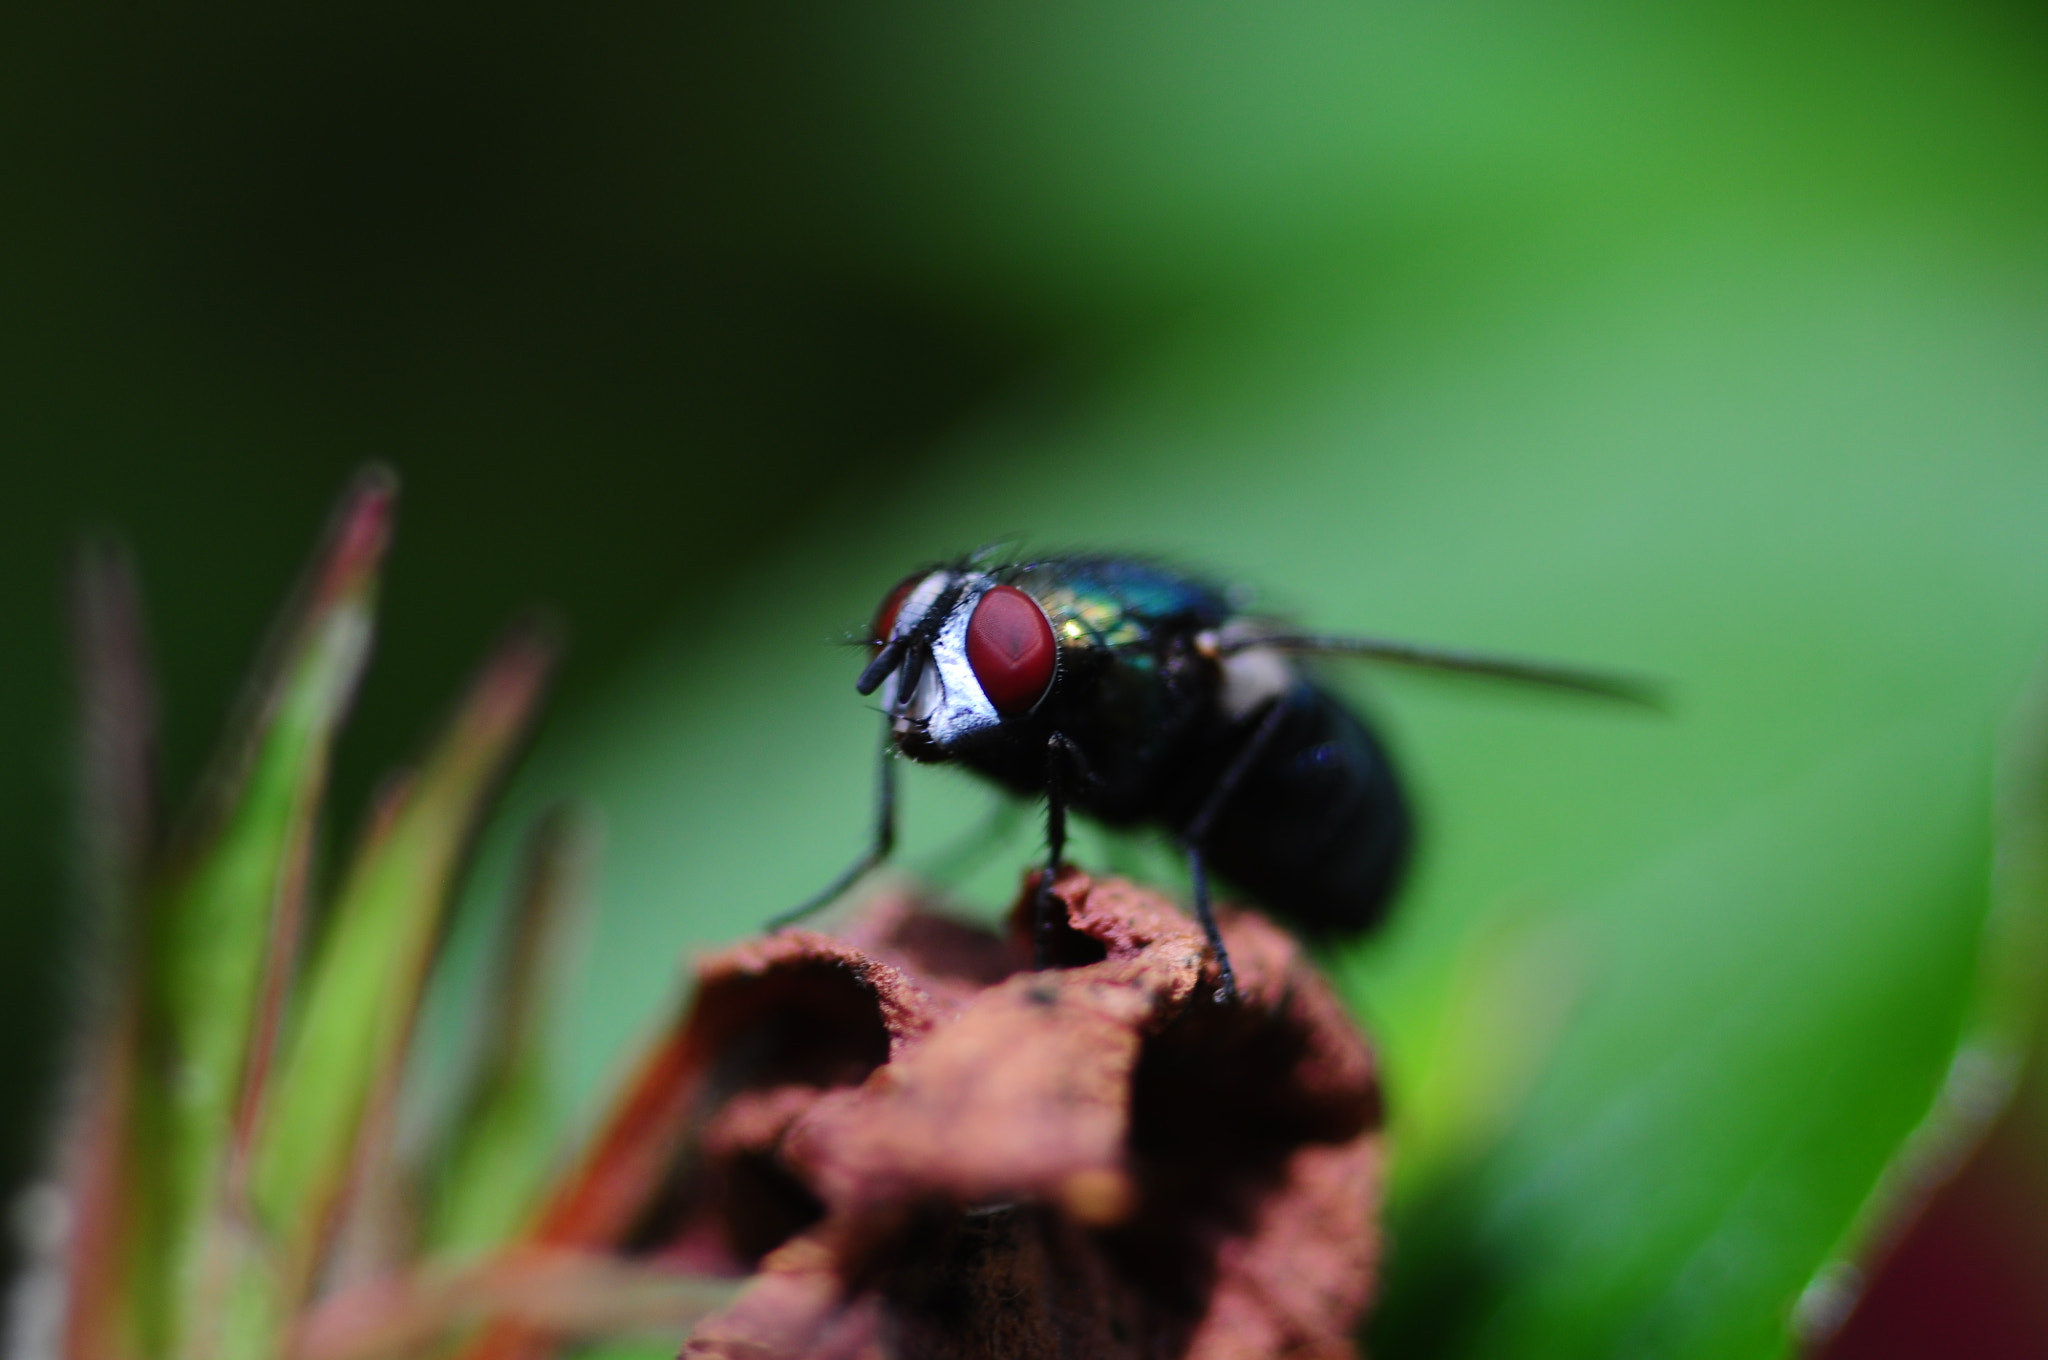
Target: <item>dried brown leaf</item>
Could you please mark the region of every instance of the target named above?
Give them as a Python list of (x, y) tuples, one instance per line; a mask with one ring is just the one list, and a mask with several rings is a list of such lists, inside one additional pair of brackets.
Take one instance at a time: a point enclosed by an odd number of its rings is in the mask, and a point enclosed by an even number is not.
[[(754, 1273), (733, 1304), (697, 1327), (685, 1354), (751, 1360), (899, 1357), (1347, 1356), (1373, 1286), (1381, 1149), (1377, 1078), (1370, 1051), (1336, 998), (1286, 933), (1251, 912), (1224, 917), (1241, 995), (1222, 1005), (1200, 931), (1167, 900), (1126, 883), (1066, 874), (1055, 889), (1066, 922), (1054, 932), (1054, 968), (1032, 972), (1021, 903), (1005, 938), (930, 914), (903, 897), (873, 904), (836, 936), (797, 930), (744, 943), (703, 962), (690, 1016), (660, 1050), (535, 1233), (554, 1247), (621, 1248), (693, 1272)], [(481, 1340), (470, 1358), (549, 1355), (546, 1335), (507, 1327)]]

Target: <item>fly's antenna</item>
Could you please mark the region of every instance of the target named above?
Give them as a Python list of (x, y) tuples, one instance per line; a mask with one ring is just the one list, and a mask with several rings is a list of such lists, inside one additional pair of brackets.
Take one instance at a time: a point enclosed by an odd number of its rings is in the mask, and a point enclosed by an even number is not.
[(856, 693), (865, 697), (873, 694), (902, 661), (907, 648), (908, 638), (897, 638), (887, 642), (864, 669), (856, 682)]
[(920, 679), (936, 635), (966, 589), (965, 582), (956, 582), (945, 589), (911, 630), (888, 640), (856, 680), (856, 692), (863, 697), (873, 694), (891, 673), (901, 668), (898, 693), (898, 707), (906, 706)]

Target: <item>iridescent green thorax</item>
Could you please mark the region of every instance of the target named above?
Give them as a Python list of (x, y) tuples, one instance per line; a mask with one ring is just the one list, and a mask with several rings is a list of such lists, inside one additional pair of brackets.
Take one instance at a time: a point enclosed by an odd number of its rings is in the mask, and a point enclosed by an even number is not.
[(1094, 649), (1140, 649), (1164, 627), (1194, 629), (1220, 626), (1231, 613), (1227, 598), (1220, 589), (1143, 561), (1124, 558), (1076, 557), (1011, 567), (1005, 579), (1031, 594), (1045, 610), (1062, 647)]

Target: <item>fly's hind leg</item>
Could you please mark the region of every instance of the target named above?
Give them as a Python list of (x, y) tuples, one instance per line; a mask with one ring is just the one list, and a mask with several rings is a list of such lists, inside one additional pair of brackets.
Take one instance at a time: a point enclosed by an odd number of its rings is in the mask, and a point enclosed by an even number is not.
[(822, 890), (795, 907), (770, 919), (766, 927), (770, 932), (779, 931), (801, 920), (840, 897), (866, 874), (885, 861), (893, 850), (895, 837), (895, 785), (891, 733), (892, 717), (885, 715), (878, 761), (875, 827), (871, 848), (836, 877)]
[(1194, 909), (1218, 965), (1219, 985), (1214, 998), (1219, 1004), (1236, 1000), (1236, 986), (1231, 961), (1212, 910), (1206, 868), (1201, 850), (1194, 843), (1185, 846), (1192, 889)]
[(1233, 1001), (1237, 994), (1233, 969), (1213, 911), (1202, 841), (1229, 798), (1276, 736), (1288, 711), (1290, 700), (1284, 696), (1271, 702), (1257, 728), (1252, 732), (1210, 792), (1180, 838), (1188, 860), (1194, 910), (1218, 965), (1219, 986), (1214, 999), (1220, 1003)]

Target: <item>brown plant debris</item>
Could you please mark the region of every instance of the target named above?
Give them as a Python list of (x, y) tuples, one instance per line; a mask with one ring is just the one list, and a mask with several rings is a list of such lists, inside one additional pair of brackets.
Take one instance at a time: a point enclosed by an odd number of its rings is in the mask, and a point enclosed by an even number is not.
[[(1250, 911), (1223, 917), (1241, 995), (1222, 1005), (1198, 928), (1166, 899), (1127, 883), (1066, 872), (1054, 892), (1065, 913), (1048, 971), (1029, 970), (1028, 887), (1004, 937), (930, 914), (902, 895), (876, 901), (834, 936), (798, 929), (744, 943), (703, 961), (695, 1002), (682, 1027), (656, 1051), (592, 1152), (540, 1222), (536, 1245), (583, 1249), (619, 1246), (685, 1271), (750, 1276), (733, 1302), (698, 1325), (683, 1354), (701, 1360), (1028, 1360), (1033, 1357), (1346, 1358), (1373, 1288), (1382, 1146), (1374, 1059), (1346, 1012), (1288, 934)], [(531, 1354), (507, 1331), (470, 1354)]]

